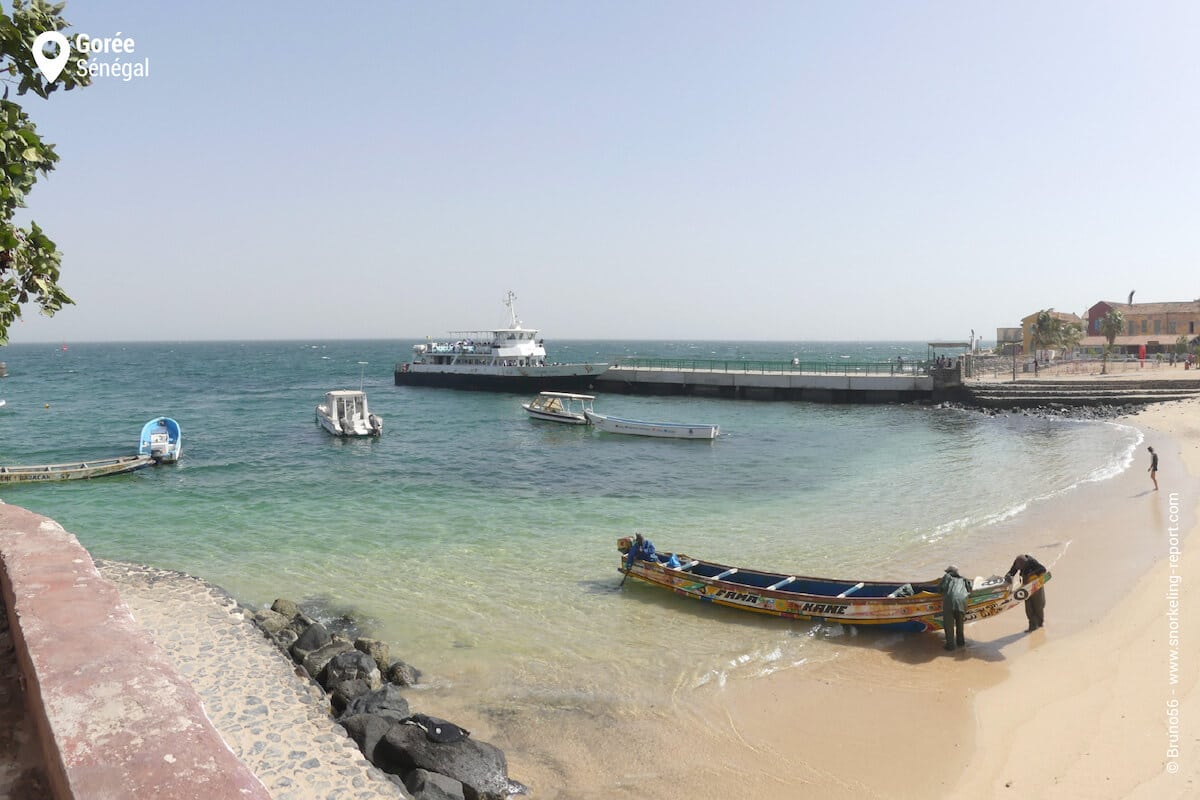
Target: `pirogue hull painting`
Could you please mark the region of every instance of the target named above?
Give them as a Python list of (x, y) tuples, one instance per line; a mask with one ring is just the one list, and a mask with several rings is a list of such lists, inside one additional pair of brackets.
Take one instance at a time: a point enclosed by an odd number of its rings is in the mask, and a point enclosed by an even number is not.
[[(919, 581), (912, 584), (918, 593), (907, 597), (888, 597), (901, 583), (841, 581), (738, 569), (733, 575), (737, 581), (715, 578), (730, 568), (725, 565), (696, 561), (680, 553), (681, 568), (639, 560), (627, 571), (623, 560), (619, 571), (648, 583), (700, 601), (783, 618), (849, 625), (874, 626), (880, 629), (917, 632), (942, 630), (942, 597), (920, 589), (935, 585), (938, 581)], [(966, 620), (971, 621), (993, 616), (1022, 603), (1031, 594), (1041, 589), (1051, 576), (1047, 571), (1014, 590), (1009, 582), (999, 576), (977, 581), (969, 596)], [(810, 591), (789, 591), (769, 588), (790, 578), (790, 584)], [(697, 568), (709, 572), (713, 577), (692, 574)], [(877, 595), (855, 597), (859, 593)]]

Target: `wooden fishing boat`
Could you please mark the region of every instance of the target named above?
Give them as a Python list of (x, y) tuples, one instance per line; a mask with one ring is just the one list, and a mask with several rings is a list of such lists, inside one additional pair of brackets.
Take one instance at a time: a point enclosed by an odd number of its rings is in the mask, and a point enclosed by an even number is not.
[[(692, 558), (682, 554), (654, 554), (649, 558), (629, 556), (636, 547), (632, 537), (620, 537), (617, 548), (623, 555), (619, 570), (626, 575), (695, 599), (744, 610), (792, 619), (918, 632), (942, 629), (942, 596), (933, 591), (941, 578), (908, 583), (825, 579), (740, 568)], [(968, 599), (966, 621), (992, 616), (1015, 606), (1040, 589), (1051, 577), (1049, 571), (1023, 584), (997, 576), (974, 580)]]
[(593, 395), (557, 392), (541, 392), (537, 397), (522, 406), (532, 418), (576, 425), (588, 425), (586, 411), (592, 411)]
[(714, 424), (698, 424), (663, 422), (654, 422), (621, 418), (597, 413), (589, 410), (585, 412), (586, 419), (598, 430), (610, 433), (665, 438), (713, 440), (719, 434), (719, 426)]
[(21, 466), (0, 466), (0, 483), (52, 482), (56, 481), (88, 479), (131, 472), (155, 463), (155, 459), (148, 455), (132, 455), (110, 458), (103, 458), (80, 462), (43, 465)]

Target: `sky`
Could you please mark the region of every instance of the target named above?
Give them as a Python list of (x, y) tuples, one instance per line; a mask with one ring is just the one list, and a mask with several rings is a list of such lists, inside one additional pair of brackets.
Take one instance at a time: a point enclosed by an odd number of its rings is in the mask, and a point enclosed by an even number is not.
[(22, 100), (44, 138), (55, 143), (61, 162), (33, 191), (20, 220), (37, 220), (63, 251), (62, 284), (76, 304), (47, 319), (32, 305), (10, 331), (11, 342), (410, 338), (502, 325), (504, 292), (514, 290), (523, 323), (554, 339), (923, 340), (985, 338), (1044, 307), (1081, 313), (1099, 300), (1166, 301), (1200, 299), (1200, 4), (1189, 2), (609, 2), (169, 3), (69, 0), (70, 34), (135, 39), (125, 62), (149, 62), (149, 74), (129, 80), (99, 76), (89, 88)]

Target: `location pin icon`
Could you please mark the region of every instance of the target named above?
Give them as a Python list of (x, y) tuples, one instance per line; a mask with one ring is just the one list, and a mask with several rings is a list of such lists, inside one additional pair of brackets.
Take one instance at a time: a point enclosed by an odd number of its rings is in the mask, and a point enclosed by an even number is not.
[[(46, 80), (51, 83), (57, 79), (65, 67), (70, 54), (68, 39), (58, 31), (46, 31), (37, 36), (32, 46), (32, 53), (39, 68)], [(49, 43), (55, 43), (58, 47), (58, 54), (52, 58), (46, 55), (43, 48)]]

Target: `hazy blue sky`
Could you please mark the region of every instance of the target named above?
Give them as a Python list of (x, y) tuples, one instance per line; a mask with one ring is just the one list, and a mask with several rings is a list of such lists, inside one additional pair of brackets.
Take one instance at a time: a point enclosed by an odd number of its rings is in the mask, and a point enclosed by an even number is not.
[(1079, 312), (1101, 299), (1171, 300), (1200, 298), (1200, 3), (636, 2), (155, 3), (72, 0), (65, 10), (75, 32), (136, 38), (135, 61), (150, 58), (150, 75), (127, 82), (101, 77), (88, 89), (25, 102), (44, 136), (56, 143), (62, 164), (31, 194), (29, 212), (64, 250), (63, 284), (78, 304), (47, 320), (30, 307), (11, 341), (400, 338), (501, 324), (503, 292), (516, 290), (521, 317), (549, 338), (905, 339), (986, 337), (1043, 306)]

